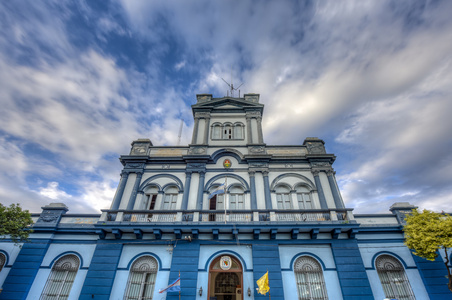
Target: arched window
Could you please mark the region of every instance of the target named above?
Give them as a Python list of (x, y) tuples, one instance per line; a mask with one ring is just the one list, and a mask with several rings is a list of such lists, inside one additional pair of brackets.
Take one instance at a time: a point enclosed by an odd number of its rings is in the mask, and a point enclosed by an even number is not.
[(299, 209), (313, 209), (311, 195), (309, 189), (304, 186), (297, 186), (296, 190), (297, 198)]
[(244, 137), (243, 131), (244, 127), (245, 126), (241, 123), (235, 123), (234, 126), (234, 133), (233, 138), (236, 139), (243, 139)]
[(157, 273), (158, 265), (156, 261), (153, 257), (149, 256), (143, 256), (136, 260), (131, 267), (127, 285), (126, 292), (124, 296), (124, 300), (139, 300), (152, 299), (155, 285), (155, 281)]
[(290, 193), (290, 188), (286, 186), (282, 185), (278, 185), (276, 188), (276, 193), (277, 205), (278, 209), (291, 209), (292, 207)]
[(0, 253), (0, 271), (1, 271), (6, 263), (6, 256), (2, 253)]
[(223, 129), (223, 139), (232, 139), (233, 137), (233, 133), (232, 129), (233, 127), (231, 123), (225, 123)]
[(222, 137), (222, 125), (219, 123), (214, 123), (211, 127), (211, 138), (214, 139), (221, 139)]
[(157, 199), (158, 191), (158, 187), (154, 186), (149, 186), (151, 187), (146, 188), (145, 193), (145, 197), (143, 205), (144, 206), (143, 209), (146, 210), (154, 210), (155, 208), (155, 204)]
[(406, 276), (405, 271), (401, 263), (397, 259), (392, 256), (388, 255), (381, 255), (377, 257), (375, 262), (377, 271), (385, 293), (385, 297), (390, 298), (395, 298), (401, 300), (414, 300), (415, 298), (413, 293), (409, 282)]
[(322, 268), (319, 262), (313, 258), (308, 256), (301, 256), (295, 261), (294, 270), (295, 274), (299, 300), (327, 300), (328, 298), (324, 279), (323, 275)]
[(57, 260), (52, 268), (51, 272), (41, 295), (40, 299), (68, 299), (69, 295), (71, 289), (78, 270), (79, 269), (80, 261), (77, 255), (72, 254), (66, 255)]
[(232, 210), (236, 210), (244, 209), (244, 189), (238, 186), (234, 186), (230, 188), (228, 198), (229, 196), (229, 206), (228, 208)]
[(164, 193), (162, 206), (162, 210), (175, 210), (176, 208), (177, 200), (179, 192), (178, 188), (175, 186), (168, 186), (170, 187), (165, 188)]

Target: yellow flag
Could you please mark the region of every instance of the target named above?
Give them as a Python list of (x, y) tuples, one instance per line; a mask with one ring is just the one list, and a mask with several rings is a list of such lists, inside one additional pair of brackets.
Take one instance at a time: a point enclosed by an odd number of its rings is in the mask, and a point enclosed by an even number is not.
[(259, 288), (258, 289), (258, 293), (264, 295), (270, 290), (268, 279), (268, 270), (258, 281), (257, 279), (257, 284)]

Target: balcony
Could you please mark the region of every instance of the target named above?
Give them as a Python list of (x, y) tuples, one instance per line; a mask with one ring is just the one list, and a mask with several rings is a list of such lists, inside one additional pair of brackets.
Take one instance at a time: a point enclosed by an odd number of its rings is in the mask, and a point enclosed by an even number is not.
[(312, 210), (259, 210), (255, 211), (245, 210), (229, 210), (225, 211), (217, 210), (197, 210), (179, 211), (157, 210), (135, 210), (131, 211), (123, 210), (103, 210), (102, 215), (99, 221), (101, 223), (112, 222), (153, 224), (158, 223), (200, 223), (204, 224), (209, 223), (247, 223), (260, 222), (301, 223), (306, 222), (323, 223), (321, 222), (347, 223), (354, 220), (352, 213), (352, 209), (334, 209), (322, 210), (314, 209)]

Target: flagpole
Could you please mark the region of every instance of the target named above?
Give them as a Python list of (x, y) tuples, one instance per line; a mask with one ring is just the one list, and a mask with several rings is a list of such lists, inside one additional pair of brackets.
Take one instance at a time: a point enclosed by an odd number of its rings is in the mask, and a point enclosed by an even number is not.
[[(179, 289), (179, 300), (181, 299), (181, 289)], [(180, 269), (179, 271), (179, 281), (180, 279)]]

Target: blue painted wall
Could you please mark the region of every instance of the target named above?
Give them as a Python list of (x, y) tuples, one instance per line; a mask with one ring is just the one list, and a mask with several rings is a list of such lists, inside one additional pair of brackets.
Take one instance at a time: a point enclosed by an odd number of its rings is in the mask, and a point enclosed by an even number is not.
[[(181, 287), (181, 299), (187, 300), (196, 299), (197, 291), (198, 264), (200, 248), (200, 244), (196, 241), (191, 242), (180, 241), (173, 250), (169, 280), (168, 284), (169, 284), (176, 280), (180, 271), (181, 281), (180, 280)], [(180, 295), (176, 292), (167, 293), (166, 300), (178, 300)]]
[(0, 294), (0, 299), (14, 300), (19, 299), (26, 299), (30, 289), (43, 260), (49, 246), (51, 240), (36, 240), (24, 244), (11, 269), (3, 285), (3, 290)]
[[(278, 244), (277, 246), (276, 242), (274, 246), (262, 245), (255, 244), (252, 246), (253, 258), (253, 264), (254, 282), (255, 282), (260, 278), (268, 271), (269, 282), (271, 297), (272, 300), (284, 300), (284, 294), (280, 261)], [(254, 299), (269, 299), (269, 295), (267, 292), (266, 296), (257, 293), (257, 292), (254, 288)], [(258, 284), (254, 283), (256, 289)]]
[(103, 241), (99, 241), (93, 256), (79, 299), (91, 300), (94, 299), (102, 299), (107, 300), (109, 299), (119, 260), (122, 252), (123, 244), (119, 243), (106, 243)]
[(420, 274), (425, 286), (431, 300), (441, 300), (452, 299), (452, 292), (448, 289), (447, 285), (448, 281), (446, 277), (447, 273), (446, 267), (441, 257), (439, 255), (433, 262), (417, 256), (412, 254), (415, 262), (418, 268)]
[(339, 241), (332, 243), (332, 249), (343, 297), (344, 300), (351, 300), (358, 299), (363, 300), (367, 299), (372, 300), (374, 299), (367, 275), (356, 240), (346, 240), (342, 241)]

